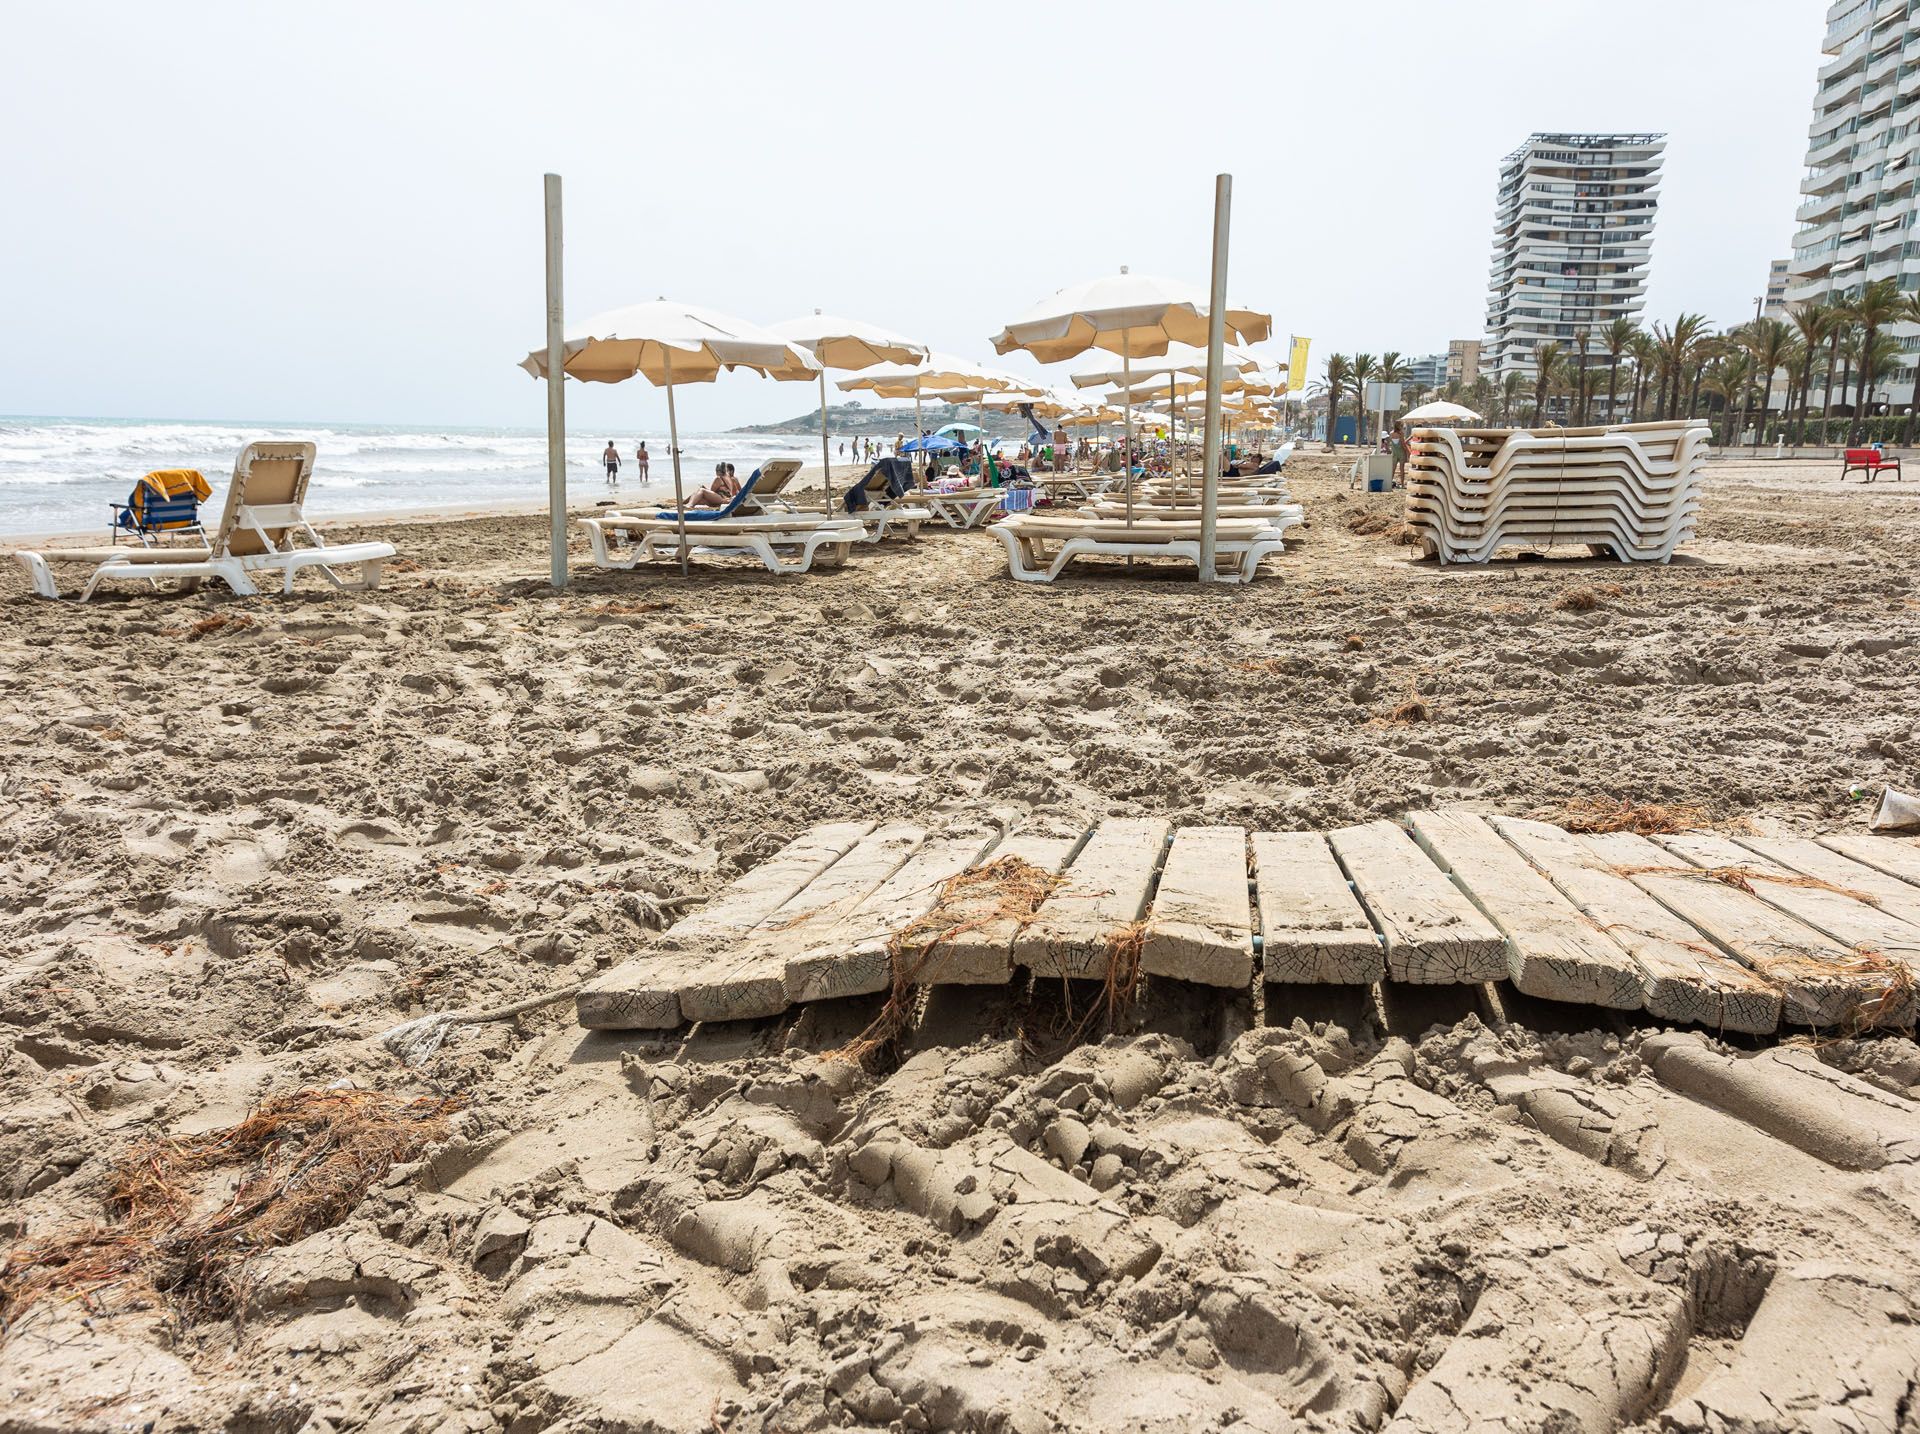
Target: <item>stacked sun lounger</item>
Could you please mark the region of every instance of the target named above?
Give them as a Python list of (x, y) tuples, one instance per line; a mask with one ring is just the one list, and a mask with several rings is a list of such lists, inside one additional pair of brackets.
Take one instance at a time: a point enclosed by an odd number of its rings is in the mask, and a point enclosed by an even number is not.
[(1579, 546), (1626, 561), (1667, 561), (1694, 533), (1700, 501), (1700, 485), (1710, 431), (1704, 423), (1684, 421), (1543, 430), (1415, 429), (1411, 436), (1405, 519), (1421, 536), (1426, 552), (1446, 563), (1485, 563), (1500, 549)]

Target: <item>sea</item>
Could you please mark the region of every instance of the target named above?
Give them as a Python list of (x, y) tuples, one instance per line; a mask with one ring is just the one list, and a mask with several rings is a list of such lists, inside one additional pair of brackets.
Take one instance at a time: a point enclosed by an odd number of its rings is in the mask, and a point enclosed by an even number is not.
[[(312, 518), (414, 510), (454, 510), (546, 502), (547, 490), (546, 433), (540, 429), (0, 416), (0, 537), (107, 532), (111, 503), (125, 501), (137, 477), (159, 468), (195, 468), (204, 473), (220, 503), (239, 449), (254, 439), (307, 440), (317, 444), (317, 463), (305, 507)], [(787, 457), (818, 461), (819, 438), (803, 435), (681, 433), (683, 479), (690, 490), (711, 476), (715, 462), (731, 461), (742, 478), (767, 459)], [(641, 431), (618, 436), (623, 458), (619, 496), (657, 498), (672, 492), (666, 435)], [(600, 455), (608, 434), (597, 431), (570, 439), (567, 470), (570, 502), (588, 502), (609, 494)], [(649, 487), (639, 489), (632, 460), (634, 446), (644, 438), (652, 456)]]

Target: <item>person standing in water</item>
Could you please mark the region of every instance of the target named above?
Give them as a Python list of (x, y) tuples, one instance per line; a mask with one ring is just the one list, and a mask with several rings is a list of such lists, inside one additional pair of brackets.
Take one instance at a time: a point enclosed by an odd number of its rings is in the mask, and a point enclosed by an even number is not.
[(609, 440), (602, 456), (605, 467), (607, 484), (611, 487), (617, 486), (619, 469), (621, 460), (613, 442)]
[(639, 482), (644, 486), (649, 480), (650, 457), (646, 443), (643, 439), (638, 445), (635, 457), (637, 477)]

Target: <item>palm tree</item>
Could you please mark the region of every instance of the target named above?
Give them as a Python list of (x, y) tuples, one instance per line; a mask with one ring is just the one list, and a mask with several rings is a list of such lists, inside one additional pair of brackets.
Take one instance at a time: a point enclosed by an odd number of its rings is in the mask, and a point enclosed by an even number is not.
[(1411, 376), (1412, 371), (1410, 363), (1403, 359), (1397, 351), (1388, 351), (1382, 355), (1378, 372), (1375, 374), (1376, 381), (1388, 384), (1404, 384)]
[(1758, 444), (1764, 436), (1774, 373), (1782, 366), (1794, 340), (1794, 331), (1791, 325), (1778, 319), (1762, 317), (1747, 325), (1743, 331), (1745, 347), (1753, 362), (1753, 376), (1760, 389), (1759, 409), (1754, 450), (1757, 455)]
[(1325, 443), (1327, 452), (1333, 451), (1335, 432), (1340, 406), (1348, 385), (1349, 369), (1347, 357), (1338, 353), (1333, 353), (1327, 358), (1324, 371), (1323, 390), (1328, 402), (1328, 411)]
[(1366, 420), (1366, 385), (1378, 379), (1377, 362), (1372, 354), (1356, 353), (1349, 362), (1349, 387), (1355, 396), (1358, 445), (1363, 449), (1367, 446)]
[[(1668, 418), (1678, 417), (1681, 394), (1685, 386), (1689, 364), (1705, 356), (1699, 352), (1705, 336), (1707, 322), (1704, 315), (1683, 312), (1669, 329), (1656, 325), (1655, 334), (1660, 350), (1662, 373), (1661, 389), (1656, 409), (1658, 416)], [(1697, 384), (1694, 395), (1697, 402)]]
[(1575, 423), (1582, 425), (1586, 424), (1590, 377), (1587, 361), (1592, 332), (1591, 327), (1582, 323), (1576, 336), (1576, 349), (1577, 397), (1572, 417)]
[(1609, 359), (1607, 394), (1607, 421), (1616, 421), (1615, 401), (1620, 363), (1623, 355), (1628, 351), (1633, 338), (1640, 330), (1631, 318), (1620, 317), (1611, 321), (1600, 337)]
[(1799, 375), (1799, 416), (1795, 442), (1797, 447), (1804, 440), (1814, 356), (1820, 349), (1834, 320), (1830, 306), (1817, 301), (1799, 303), (1788, 315), (1803, 348), (1803, 357)]
[(1628, 349), (1635, 363), (1633, 393), (1629, 421), (1639, 422), (1642, 416), (1642, 408), (1649, 386), (1657, 368), (1659, 356), (1659, 345), (1654, 335), (1644, 330), (1635, 330), (1628, 342)]
[(1545, 412), (1545, 404), (1549, 389), (1558, 381), (1565, 360), (1562, 346), (1556, 342), (1550, 341), (1535, 348), (1534, 356), (1537, 372), (1534, 405), (1531, 425), (1537, 427), (1541, 425)]
[[(1862, 353), (1862, 380), (1870, 400), (1872, 388), (1888, 377), (1901, 361), (1901, 351), (1898, 339), (1884, 332), (1876, 334), (1872, 349)], [(1866, 414), (1856, 415), (1856, 423), (1863, 433)]]
[(1863, 330), (1861, 341), (1862, 367), (1850, 443), (1858, 442), (1870, 396), (1873, 356), (1878, 352), (1875, 342), (1883, 325), (1899, 321), (1908, 307), (1895, 279), (1881, 279), (1868, 284), (1849, 306), (1852, 318)]
[(1524, 375), (1517, 371), (1511, 371), (1504, 377), (1499, 392), (1499, 402), (1500, 422), (1504, 425), (1511, 425), (1518, 410), (1524, 393)]
[(1703, 366), (1702, 387), (1722, 399), (1722, 412), (1727, 424), (1722, 436), (1722, 446), (1729, 446), (1738, 441), (1739, 429), (1735, 424), (1735, 402), (1740, 404), (1739, 423), (1743, 425), (1747, 392), (1752, 378), (1753, 366), (1750, 356), (1743, 349), (1733, 348)]
[[(1793, 418), (1796, 395), (1802, 394), (1812, 366), (1810, 353), (1806, 345), (1796, 336), (1790, 343), (1783, 357), (1787, 378), (1786, 404), (1783, 413), (1782, 436), (1795, 431)], [(1800, 427), (1804, 428), (1804, 409), (1799, 418)], [(1796, 435), (1793, 440), (1797, 446), (1799, 440)]]
[(1686, 386), (1688, 395), (1686, 415), (1690, 420), (1699, 413), (1702, 382), (1706, 365), (1715, 359), (1722, 357), (1734, 346), (1725, 335), (1708, 335), (1703, 337), (1695, 348), (1692, 366), (1686, 372)]
[(1490, 412), (1496, 395), (1492, 381), (1483, 375), (1476, 375), (1466, 387), (1462, 399), (1466, 406), (1475, 411), (1484, 414)]
[[(1908, 447), (1912, 445), (1915, 422), (1915, 410), (1920, 407), (1920, 385), (1916, 385), (1914, 400), (1909, 403), (1906, 421), (1903, 427), (1902, 446)], [(1900, 316), (1901, 321), (1912, 323), (1920, 323), (1920, 291), (1907, 293), (1904, 311)]]

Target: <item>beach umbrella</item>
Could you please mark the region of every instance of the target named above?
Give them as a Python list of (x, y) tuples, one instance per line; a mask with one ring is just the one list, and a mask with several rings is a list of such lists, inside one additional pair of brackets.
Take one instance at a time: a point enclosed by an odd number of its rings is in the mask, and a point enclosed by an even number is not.
[(1445, 401), (1435, 401), (1416, 408), (1402, 415), (1400, 421), (1410, 424), (1418, 423), (1427, 424), (1451, 422), (1483, 422), (1483, 416), (1461, 405)]
[[(1176, 280), (1132, 274), (1124, 265), (1119, 272), (1058, 291), (1011, 322), (992, 341), (999, 355), (1021, 348), (1043, 363), (1064, 361), (1096, 348), (1122, 356), (1121, 383), (1125, 390), (1133, 389), (1131, 363), (1134, 356), (1153, 358), (1166, 354), (1173, 342), (1204, 346), (1209, 340), (1209, 297), (1197, 287)], [(1221, 320), (1234, 339), (1244, 343), (1258, 342), (1271, 335), (1271, 316), (1249, 309), (1224, 304)], [(1128, 519), (1132, 523), (1132, 424), (1130, 397), (1125, 404)]]
[(861, 371), (880, 364), (915, 364), (927, 357), (927, 347), (884, 328), (861, 321), (825, 315), (817, 308), (812, 315), (770, 325), (769, 330), (811, 353), (822, 366), (819, 374), (824, 510), (831, 513), (833, 497), (827, 415), (826, 369)]
[[(715, 381), (722, 370), (748, 369), (779, 381), (811, 380), (820, 372), (820, 364), (809, 354), (771, 331), (711, 310), (662, 298), (595, 315), (563, 338), (563, 375), (585, 382), (619, 382), (638, 376), (666, 389), (670, 431), (670, 451), (677, 504), (680, 565), (684, 576), (688, 562), (683, 489), (674, 394), (675, 385)], [(549, 378), (545, 348), (530, 353), (520, 366), (538, 378)]]
[[(1144, 377), (1174, 373), (1203, 378), (1206, 371), (1207, 356), (1205, 348), (1183, 343), (1169, 344), (1164, 354), (1131, 362), (1124, 373), (1121, 367), (1110, 362), (1074, 372), (1070, 377), (1075, 387), (1084, 388), (1106, 385), (1119, 386), (1129, 374), (1137, 386)], [(1243, 346), (1225, 345), (1224, 360), (1230, 370), (1251, 372), (1260, 368), (1263, 360), (1256, 354)]]
[[(1167, 353), (1131, 366), (1132, 389), (1115, 389), (1106, 396), (1107, 403), (1123, 402), (1130, 397), (1139, 402), (1167, 399), (1170, 403), (1182, 396), (1204, 388), (1207, 359), (1206, 349), (1187, 344), (1170, 344)], [(1223, 361), (1230, 377), (1240, 378), (1240, 371), (1257, 372), (1260, 359), (1248, 349), (1232, 345), (1223, 346)], [(1124, 375), (1110, 366), (1072, 374), (1073, 381), (1082, 388), (1100, 382), (1118, 383)], [(1182, 472), (1186, 470), (1186, 451), (1179, 449)], [(1232, 386), (1223, 380), (1222, 388), (1225, 392)]]
[(915, 406), (915, 435), (922, 431), (921, 404), (923, 397), (940, 397), (952, 401), (965, 401), (985, 392), (1005, 390), (1017, 386), (1020, 381), (989, 366), (948, 354), (930, 351), (919, 364), (880, 364), (851, 379), (839, 381), (838, 387), (845, 391), (866, 390), (887, 398), (913, 398)]
[(985, 429), (976, 424), (971, 424), (963, 422), (955, 422), (943, 426), (935, 430), (936, 435), (948, 435), (958, 433), (984, 433)]

